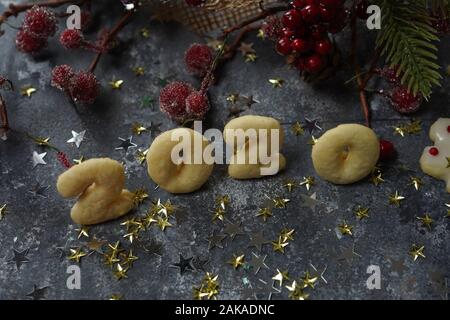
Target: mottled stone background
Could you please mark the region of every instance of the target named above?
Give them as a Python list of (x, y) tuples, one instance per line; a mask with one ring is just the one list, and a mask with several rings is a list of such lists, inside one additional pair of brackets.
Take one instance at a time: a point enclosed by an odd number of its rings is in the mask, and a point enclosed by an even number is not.
[[(103, 58), (96, 72), (102, 84), (102, 94), (95, 106), (81, 107), (77, 114), (62, 94), (50, 86), (50, 70), (57, 64), (68, 63), (80, 69), (88, 65), (92, 57), (90, 52), (66, 51), (53, 38), (44, 54), (34, 58), (17, 52), (14, 46), (15, 31), (9, 28), (0, 41), (0, 73), (11, 79), (17, 88), (32, 84), (38, 91), (30, 98), (22, 97), (17, 91), (5, 94), (12, 127), (19, 132), (51, 137), (51, 143), (65, 152), (70, 158), (107, 156), (125, 163), (128, 189), (146, 187), (154, 198), (169, 199), (184, 209), (177, 217), (176, 226), (163, 233), (155, 227), (143, 234), (144, 244), (153, 239), (163, 247), (160, 254), (148, 254), (136, 245), (134, 251), (139, 257), (125, 280), (117, 281), (98, 253), (85, 257), (81, 262), (82, 290), (69, 290), (66, 286), (66, 268), (72, 263), (62, 256), (58, 247), (68, 248), (82, 245), (87, 239), (76, 240), (76, 228), (68, 214), (73, 203), (58, 196), (55, 186), (56, 178), (63, 170), (53, 151), (47, 150), (46, 165), (32, 168), (32, 151), (44, 152), (21, 133), (11, 133), (7, 142), (0, 142), (0, 203), (7, 203), (9, 212), (0, 223), (0, 299), (26, 299), (34, 285), (47, 288), (43, 296), (49, 299), (107, 299), (113, 294), (120, 294), (126, 299), (192, 299), (192, 287), (200, 284), (204, 271), (188, 271), (182, 275), (171, 264), (178, 262), (179, 255), (209, 259), (204, 269), (219, 274), (220, 299), (238, 299), (248, 292), (244, 283), (246, 277), (253, 288), (259, 287), (259, 279), (269, 282), (277, 267), (288, 272), (296, 280), (313, 265), (321, 272), (326, 266), (326, 271), (314, 290), (309, 290), (311, 299), (446, 299), (448, 290), (446, 279), (449, 275), (449, 222), (444, 204), (450, 202), (443, 183), (421, 174), (418, 160), (424, 147), (429, 145), (428, 128), (437, 118), (450, 115), (449, 78), (444, 78), (442, 88), (438, 88), (416, 117), (422, 121), (424, 130), (418, 135), (402, 137), (394, 134), (392, 126), (408, 123), (409, 119), (394, 112), (386, 101), (376, 97), (371, 101), (374, 113), (373, 127), (379, 136), (392, 141), (398, 150), (399, 158), (384, 169), (385, 183), (377, 187), (365, 181), (349, 186), (334, 186), (316, 177), (316, 184), (308, 193), (303, 186), (289, 193), (281, 186), (287, 178), (301, 179), (308, 175), (316, 176), (310, 158), (309, 134), (298, 137), (288, 132), (283, 152), (288, 160), (287, 170), (278, 176), (256, 181), (235, 181), (226, 176), (226, 166), (217, 166), (213, 175), (201, 191), (189, 195), (173, 196), (162, 190), (153, 191), (154, 186), (145, 169), (134, 160), (134, 148), (128, 154), (116, 150), (120, 137), (128, 138), (134, 121), (162, 123), (163, 131), (175, 127), (158, 109), (157, 103), (151, 108), (141, 108), (141, 101), (146, 95), (157, 100), (161, 79), (180, 79), (199, 84), (184, 70), (183, 53), (190, 43), (202, 40), (183, 28), (175, 25), (152, 23), (142, 14), (122, 33), (123, 49)], [(325, 130), (346, 122), (364, 122), (358, 99), (353, 86), (343, 84), (352, 77), (352, 71), (345, 69), (332, 79), (313, 87), (301, 81), (295, 70), (289, 70), (283, 59), (273, 51), (269, 42), (263, 42), (253, 35), (245, 40), (254, 43), (258, 58), (256, 63), (246, 63), (240, 54), (222, 69), (219, 82), (210, 92), (212, 107), (204, 126), (222, 129), (227, 119), (229, 103), (225, 99), (229, 93), (252, 95), (260, 102), (244, 113), (272, 116), (287, 124), (308, 118), (319, 119)], [(208, 250), (207, 238), (213, 230), (222, 231), (223, 223), (211, 223), (215, 196), (228, 194), (232, 200), (226, 215), (231, 221), (241, 222), (246, 234), (224, 240), (225, 248)], [(275, 240), (283, 227), (296, 228), (295, 238), (286, 249), (286, 254), (274, 253), (269, 243), (261, 251), (248, 247), (250, 233), (262, 230), (267, 240)], [(249, 261), (252, 254), (267, 255), (266, 263), (270, 269), (263, 269), (256, 275), (248, 267), (235, 271), (226, 262), (234, 255), (243, 252)], [(265, 196), (283, 195), (291, 200), (286, 210), (275, 210), (273, 216), (266, 224), (254, 216), (265, 200)], [(90, 235), (112, 242), (122, 239), (121, 219), (91, 228)], [(380, 265), (382, 276), (381, 290), (368, 290), (366, 285), (368, 265)], [(95, 18), (98, 26), (120, 16), (121, 7), (111, 5)], [(19, 250), (29, 249), (28, 261), (18, 271), (13, 261), (13, 248)], [(408, 253), (413, 243), (425, 245), (426, 259), (413, 262)], [(88, 130), (79, 150), (66, 142), (71, 136), (71, 131)], [(450, 38), (444, 38), (440, 43), (441, 66), (449, 65)], [(335, 229), (344, 219), (354, 227), (354, 237), (341, 237)], [(397, 190), (407, 198), (398, 209), (388, 205), (388, 195)], [(352, 211), (356, 205), (370, 206), (370, 218), (359, 222)], [(436, 220), (431, 231), (424, 229), (416, 217), (428, 213)], [(305, 207), (301, 196), (315, 193), (319, 202), (315, 210)], [(408, 185), (410, 174), (421, 177), (425, 184), (419, 192)], [(150, 134), (132, 137), (141, 149), (146, 149), (152, 140)], [(37, 182), (50, 188), (45, 192), (46, 197), (34, 196), (29, 192)], [(125, 81), (121, 90), (113, 91), (108, 84), (114, 77)], [(273, 89), (267, 80), (271, 78), (282, 78), (286, 82), (282, 88)], [(146, 76), (136, 77), (130, 69), (136, 66), (145, 66)], [(371, 46), (360, 43), (361, 57), (369, 57)], [(144, 27), (151, 29), (151, 36), (147, 39), (140, 37), (139, 30)], [(151, 202), (147, 201), (132, 215), (145, 213)], [(286, 299), (289, 291), (284, 290), (273, 299)], [(344, 38), (339, 41), (344, 52), (348, 47), (348, 39)], [(344, 259), (353, 246), (356, 253), (352, 259)], [(1, 10), (10, 1), (1, 0)], [(368, 44), (374, 34), (366, 33)], [(13, 18), (10, 24), (19, 25)], [(124, 238), (124, 247), (130, 247)]]

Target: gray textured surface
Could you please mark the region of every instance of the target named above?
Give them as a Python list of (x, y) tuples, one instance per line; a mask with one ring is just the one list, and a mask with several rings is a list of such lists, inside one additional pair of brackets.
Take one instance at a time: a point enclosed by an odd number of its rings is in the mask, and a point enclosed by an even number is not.
[[(117, 281), (97, 253), (84, 258), (81, 265), (82, 290), (66, 289), (66, 267), (72, 263), (60, 258), (57, 247), (78, 246), (84, 242), (76, 239), (76, 227), (70, 220), (69, 211), (73, 202), (61, 199), (55, 189), (56, 178), (63, 170), (53, 151), (48, 151), (47, 165), (32, 168), (31, 154), (41, 149), (20, 134), (11, 134), (7, 142), (0, 142), (0, 203), (8, 203), (9, 213), (0, 223), (0, 299), (24, 299), (34, 286), (49, 286), (45, 296), (50, 299), (105, 299), (115, 292), (127, 299), (192, 299), (192, 286), (200, 284), (204, 272), (189, 271), (182, 275), (169, 265), (177, 262), (180, 252), (185, 257), (198, 256), (210, 260), (205, 269), (220, 274), (220, 299), (236, 299), (242, 296), (244, 276), (256, 287), (259, 279), (269, 281), (276, 268), (289, 270), (291, 277), (299, 278), (312, 264), (321, 269), (328, 266), (324, 276), (328, 283), (321, 282), (310, 294), (312, 299), (443, 299), (445, 289), (439, 288), (439, 279), (449, 275), (449, 220), (444, 218), (446, 212), (444, 204), (450, 202), (443, 183), (421, 174), (418, 161), (423, 148), (430, 144), (427, 133), (430, 124), (442, 116), (449, 116), (449, 82), (448, 77), (416, 116), (425, 123), (422, 134), (403, 138), (393, 134), (392, 126), (409, 120), (394, 113), (385, 101), (375, 98), (372, 103), (374, 111), (374, 128), (378, 135), (393, 142), (399, 153), (399, 158), (385, 169), (386, 183), (378, 187), (366, 182), (339, 188), (319, 179), (310, 193), (302, 187), (289, 194), (282, 187), (284, 179), (315, 175), (311, 162), (308, 135), (296, 137), (288, 132), (284, 148), (288, 163), (287, 171), (275, 177), (257, 181), (234, 181), (226, 176), (226, 166), (217, 166), (213, 175), (201, 191), (189, 195), (173, 196), (161, 190), (151, 192), (151, 198), (169, 199), (183, 208), (186, 220), (163, 233), (154, 227), (146, 233), (144, 239), (155, 239), (163, 245), (162, 256), (149, 255), (137, 248), (139, 258), (125, 280)], [(134, 189), (144, 186), (151, 191), (154, 186), (143, 167), (136, 163), (132, 154), (114, 150), (119, 142), (118, 137), (129, 137), (132, 122), (161, 122), (164, 130), (175, 127), (157, 108), (140, 108), (140, 101), (147, 95), (157, 99), (159, 91), (158, 78), (182, 79), (198, 83), (186, 74), (182, 62), (184, 50), (194, 41), (200, 40), (187, 31), (172, 25), (149, 24), (141, 17), (127, 28), (123, 35), (127, 48), (119, 55), (109, 55), (102, 60), (96, 72), (103, 85), (101, 97), (94, 106), (81, 108), (77, 114), (62, 94), (50, 86), (50, 70), (54, 65), (68, 62), (79, 68), (87, 66), (93, 54), (81, 52), (63, 52), (54, 38), (44, 56), (32, 58), (16, 52), (13, 45), (14, 33), (10, 28), (1, 40), (0, 73), (10, 78), (18, 88), (29, 83), (39, 90), (30, 98), (21, 97), (18, 93), (6, 93), (11, 123), (15, 130), (39, 136), (50, 136), (53, 143), (74, 159), (82, 155), (88, 158), (107, 156), (127, 163), (127, 188)], [(353, 75), (349, 70), (314, 88), (299, 80), (295, 71), (288, 69), (281, 58), (263, 42), (253, 36), (246, 41), (253, 41), (259, 57), (256, 64), (245, 63), (239, 55), (222, 70), (220, 83), (209, 92), (213, 108), (204, 126), (222, 129), (228, 114), (226, 96), (230, 93), (253, 94), (258, 101), (248, 113), (272, 116), (285, 123), (317, 117), (326, 130), (340, 123), (363, 121), (358, 99), (353, 87), (342, 84)], [(247, 235), (225, 240), (226, 248), (209, 250), (206, 239), (213, 230), (222, 230), (222, 223), (210, 223), (215, 196), (228, 193), (232, 200), (226, 215), (231, 221), (242, 222), (246, 234), (263, 229), (266, 238), (274, 241), (282, 227), (296, 228), (296, 235), (284, 254), (273, 253), (270, 245), (265, 245), (262, 251), (271, 270), (263, 269), (256, 275), (250, 270), (235, 271), (226, 263), (234, 253), (244, 252), (249, 261), (254, 248), (246, 248), (249, 242)], [(286, 210), (275, 210), (273, 218), (264, 224), (255, 214), (266, 196), (284, 195), (291, 199)], [(119, 220), (92, 228), (90, 234), (111, 242), (121, 239), (123, 231)], [(371, 264), (380, 266), (382, 274), (382, 290), (367, 290), (365, 283), (367, 278), (366, 269)], [(10, 261), (13, 249), (30, 249), (27, 263), (19, 270)], [(425, 245), (427, 259), (413, 262), (408, 253), (412, 243)], [(315, 211), (301, 207), (301, 195), (315, 192), (320, 202)], [(87, 130), (86, 138), (79, 149), (67, 143), (72, 131)], [(400, 209), (387, 205), (387, 196), (396, 190), (407, 197)], [(335, 229), (344, 219), (354, 227), (354, 237), (338, 237)], [(358, 204), (370, 207), (370, 219), (358, 222), (351, 210)], [(428, 212), (436, 220), (431, 232), (420, 227), (416, 218)], [(353, 245), (361, 257), (355, 256), (351, 263), (339, 261), (336, 256)], [(28, 192), (37, 181), (48, 186), (47, 198), (35, 197)], [(412, 174), (423, 178), (425, 184), (419, 193), (407, 185)], [(107, 83), (114, 77), (126, 80), (121, 91), (112, 91)], [(141, 149), (150, 144), (150, 134), (144, 134), (133, 138)], [(287, 81), (281, 89), (272, 89), (267, 79), (279, 77)], [(404, 260), (405, 270), (399, 273), (392, 270), (391, 259)], [(137, 79), (129, 68), (139, 65), (145, 66), (147, 74)], [(137, 34), (142, 26), (150, 26), (151, 38), (142, 40)], [(448, 52), (450, 45), (448, 37), (441, 42), (442, 52)], [(144, 213), (149, 204), (148, 200), (135, 214)], [(288, 298), (285, 289), (273, 298)], [(441, 57), (442, 66), (449, 64), (448, 57)], [(412, 171), (400, 170), (401, 165), (408, 166)]]

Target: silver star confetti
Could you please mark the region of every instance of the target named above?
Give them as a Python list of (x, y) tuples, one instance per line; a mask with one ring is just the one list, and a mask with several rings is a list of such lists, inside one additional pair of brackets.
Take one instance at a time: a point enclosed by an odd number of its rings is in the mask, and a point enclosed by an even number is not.
[(33, 151), (32, 159), (33, 163), (33, 168), (34, 168), (38, 165), (44, 165), (48, 164), (44, 161), (44, 158), (47, 154), (47, 152), (41, 153), (39, 154), (35, 151)]
[(84, 130), (78, 133), (77, 132), (72, 130), (72, 139), (71, 137), (68, 141), (67, 139), (67, 143), (73, 143), (75, 144), (77, 148), (79, 148), (84, 139), (84, 138), (86, 131), (87, 130)]

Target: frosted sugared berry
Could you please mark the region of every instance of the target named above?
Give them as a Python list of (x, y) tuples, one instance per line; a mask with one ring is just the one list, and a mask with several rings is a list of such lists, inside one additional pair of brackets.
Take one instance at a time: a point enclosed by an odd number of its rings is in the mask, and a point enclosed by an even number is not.
[(52, 71), (52, 78), (51, 82), (52, 86), (53, 86), (61, 90), (68, 90), (71, 82), (71, 80), (75, 74), (71, 66), (67, 65), (60, 65), (55, 67)]
[(323, 58), (319, 55), (315, 54), (306, 59), (305, 68), (305, 70), (311, 73), (315, 73), (321, 71), (324, 66), (325, 63)]
[(415, 112), (419, 109), (423, 101), (423, 96), (419, 93), (415, 95), (407, 89), (409, 88), (402, 85), (399, 85), (394, 87), (394, 88), (389, 95), (389, 98), (393, 107), (396, 111), (400, 113), (407, 114)]
[(172, 119), (179, 122), (183, 122), (186, 118), (188, 114), (186, 110), (186, 98), (195, 90), (189, 84), (182, 82), (172, 82), (163, 88), (160, 92), (159, 100), (160, 110)]
[(433, 147), (429, 149), (429, 153), (433, 156), (437, 156), (439, 154), (439, 150), (435, 147)]
[(185, 61), (186, 67), (189, 73), (202, 77), (205, 75), (208, 69), (212, 63), (214, 59), (213, 53), (211, 48), (206, 45), (202, 44), (192, 44), (185, 54)]
[(61, 151), (58, 151), (57, 154), (57, 158), (60, 163), (67, 169), (72, 167), (72, 165), (70, 161), (65, 153)]
[(43, 49), (43, 48), (47, 46), (47, 39), (45, 38), (39, 38), (32, 35), (28, 32), (22, 29), (21, 29), (17, 32), (16, 39), (16, 45), (19, 51), (32, 54), (36, 53)]
[(278, 52), (279, 53), (283, 55), (287, 55), (291, 53), (292, 51), (292, 47), (291, 40), (290, 40), (287, 38), (281, 38), (278, 42), (276, 48)]
[(23, 28), (29, 33), (36, 37), (47, 38), (54, 35), (56, 31), (57, 27), (57, 23), (55, 15), (51, 10), (45, 7), (40, 7), (36, 5), (26, 12), (23, 24)]
[(377, 73), (384, 77), (386, 81), (392, 84), (400, 84), (401, 80), (400, 79), (401, 75), (398, 74), (398, 69), (397, 67), (389, 68), (391, 67), (386, 67), (382, 69), (381, 70), (377, 69)]
[(208, 99), (206, 95), (198, 91), (193, 91), (186, 99), (186, 109), (190, 116), (195, 119), (203, 119), (209, 109), (209, 103)]
[(324, 40), (322, 40), (316, 41), (315, 46), (315, 52), (321, 55), (329, 55), (332, 49), (332, 45), (330, 41), (326, 39)]
[(390, 141), (384, 140), (380, 140), (380, 153), (379, 160), (382, 161), (387, 161), (392, 159), (395, 155), (395, 150), (394, 146)]
[(99, 84), (97, 79), (95, 75), (90, 72), (80, 71), (71, 78), (69, 89), (72, 97), (75, 102), (85, 103), (86, 104), (90, 104), (94, 103), (98, 95), (99, 88)]
[(84, 41), (84, 39), (83, 35), (81, 31), (77, 29), (66, 29), (61, 33), (60, 38), (60, 43), (67, 49), (75, 49), (79, 48), (83, 45)]
[(261, 28), (264, 33), (265, 37), (269, 38), (267, 39), (275, 40), (279, 38), (281, 34), (283, 26), (282, 25), (281, 19), (277, 16), (273, 15), (266, 18), (261, 27)]

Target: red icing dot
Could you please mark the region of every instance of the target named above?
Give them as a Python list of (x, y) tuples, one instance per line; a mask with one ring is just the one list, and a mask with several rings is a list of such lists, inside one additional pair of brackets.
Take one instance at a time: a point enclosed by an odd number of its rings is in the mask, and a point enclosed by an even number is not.
[(447, 130), (450, 134), (450, 124), (447, 128)]
[(433, 147), (429, 149), (429, 153), (433, 156), (437, 156), (439, 154), (439, 150), (435, 147)]

